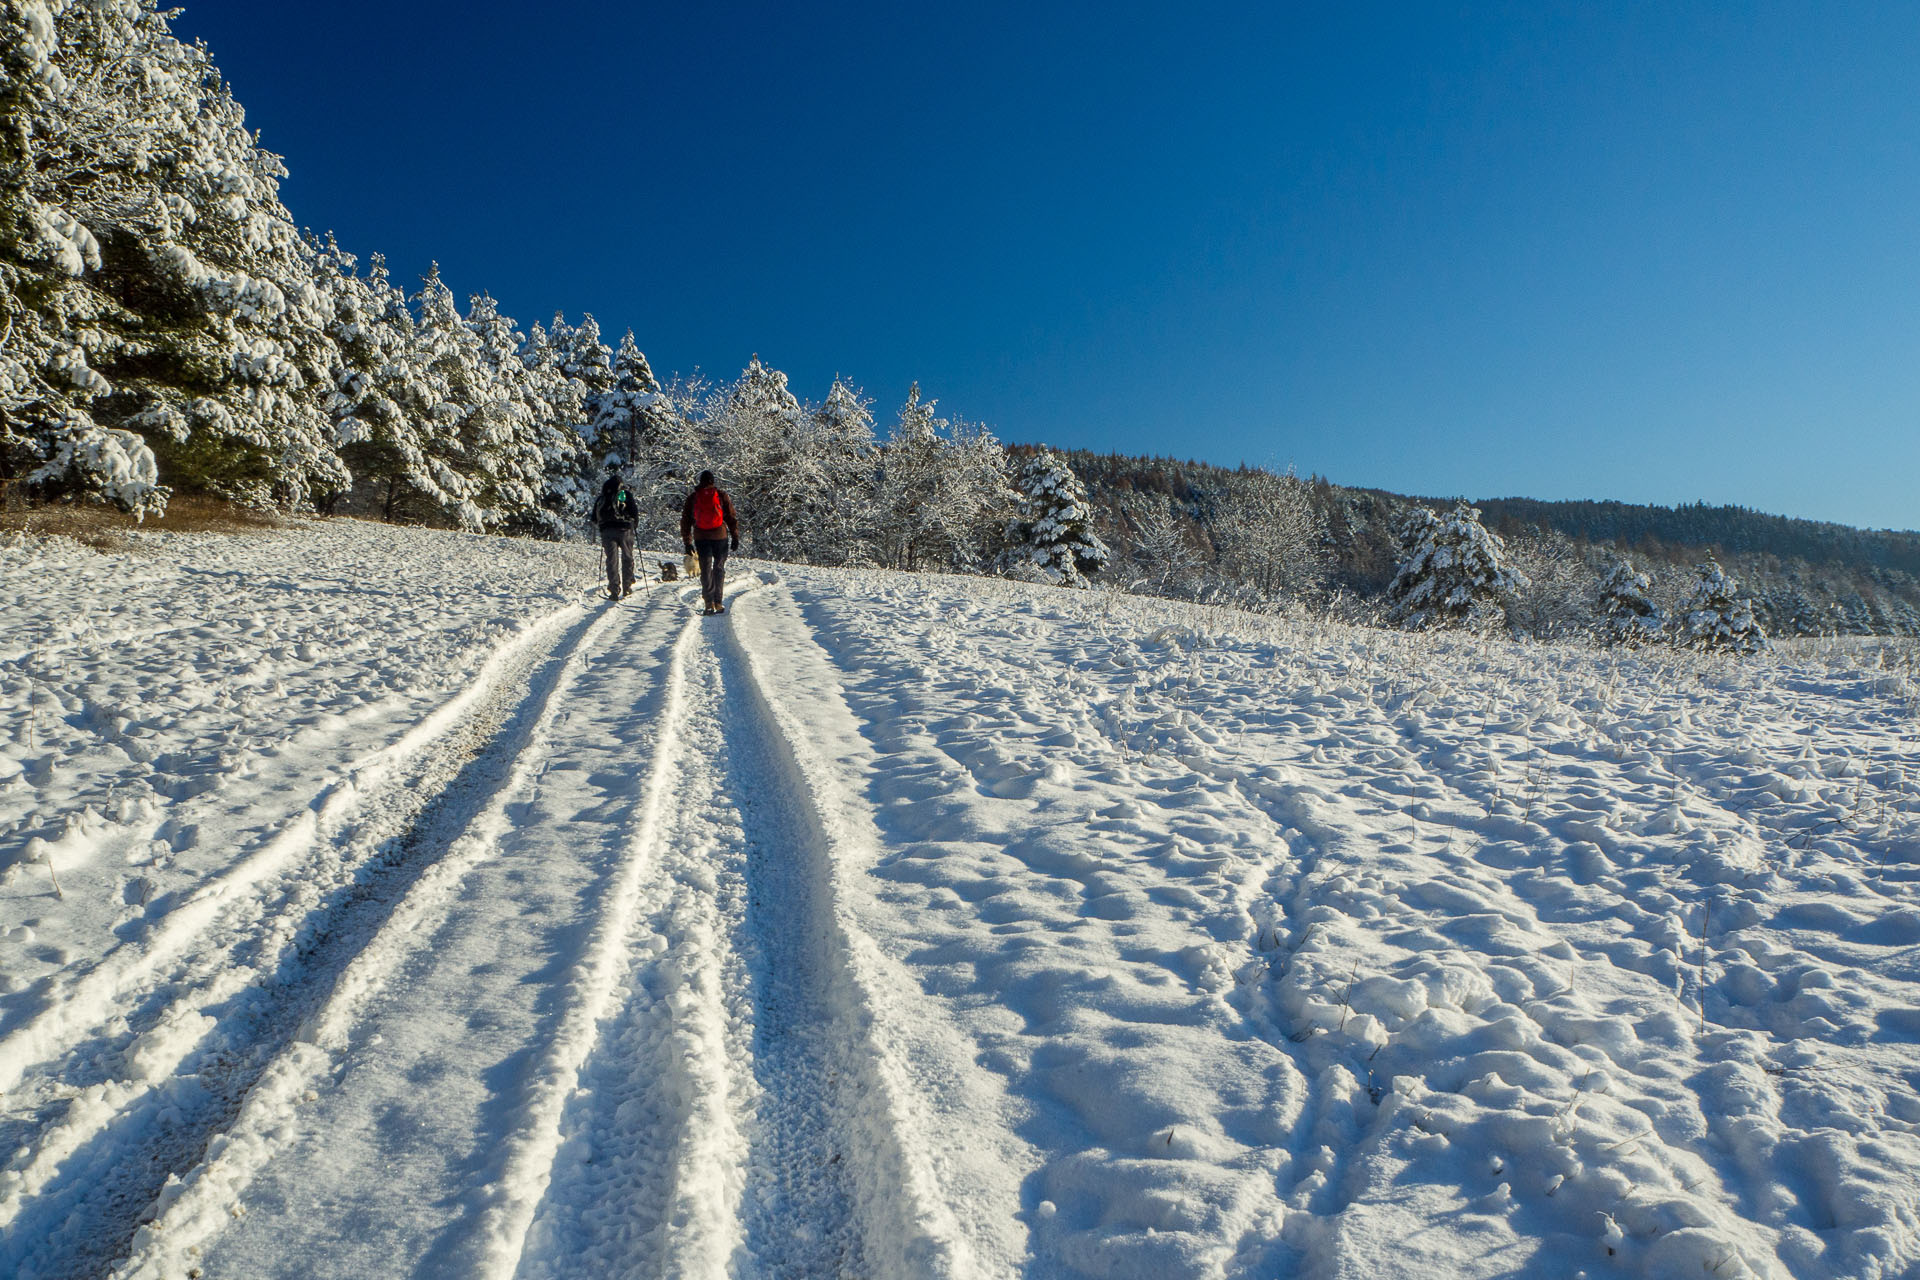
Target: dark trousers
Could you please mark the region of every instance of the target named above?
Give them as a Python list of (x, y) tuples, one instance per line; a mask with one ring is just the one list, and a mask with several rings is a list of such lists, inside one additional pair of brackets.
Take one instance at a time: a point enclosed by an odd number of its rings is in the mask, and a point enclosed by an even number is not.
[(719, 607), (722, 602), (726, 559), (729, 553), (729, 543), (726, 538), (716, 540), (700, 539), (695, 542), (698, 559), (703, 597), (708, 607)]
[(635, 535), (632, 529), (601, 528), (600, 535), (605, 556), (610, 597), (618, 597), (631, 591), (635, 578)]

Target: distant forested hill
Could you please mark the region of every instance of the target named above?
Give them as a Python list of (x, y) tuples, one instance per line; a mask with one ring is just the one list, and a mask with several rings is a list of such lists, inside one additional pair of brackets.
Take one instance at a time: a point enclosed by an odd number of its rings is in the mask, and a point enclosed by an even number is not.
[(1611, 542), (1622, 547), (1648, 550), (1713, 548), (1724, 553), (1756, 553), (1818, 565), (1889, 568), (1920, 576), (1920, 532), (1872, 530), (1773, 515), (1734, 506), (1712, 506), (1702, 503), (1668, 507), (1629, 504), (1613, 501), (1542, 501), (1524, 498), (1478, 500), (1488, 524), (1500, 528), (1544, 527), (1589, 542)]
[[(1590, 501), (1550, 502), (1523, 498), (1475, 499), (1487, 526), (1502, 535), (1533, 582), (1526, 626), (1547, 633), (1588, 625), (1600, 578), (1617, 559), (1627, 558), (1654, 577), (1658, 595), (1677, 602), (1696, 563), (1711, 555), (1743, 581), (1765, 626), (1775, 635), (1839, 633), (1920, 635), (1920, 531), (1875, 531), (1702, 503), (1673, 507)], [(1246, 593), (1233, 572), (1234, 549), (1251, 535), (1247, 502), (1235, 500), (1262, 472), (1179, 459), (1071, 452), (1065, 455), (1087, 488), (1099, 531), (1116, 553), (1112, 576), (1164, 577), (1192, 597), (1238, 599)], [(1398, 555), (1395, 525), (1412, 505), (1440, 508), (1454, 501), (1341, 486), (1310, 477), (1293, 489), (1311, 510), (1313, 549), (1325, 593), (1363, 601), (1378, 597), (1392, 578)], [(1165, 560), (1186, 554), (1169, 572)]]

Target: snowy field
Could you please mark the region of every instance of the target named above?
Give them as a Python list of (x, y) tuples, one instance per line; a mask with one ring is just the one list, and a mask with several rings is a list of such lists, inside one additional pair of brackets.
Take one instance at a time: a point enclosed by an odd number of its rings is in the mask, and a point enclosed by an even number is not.
[(736, 564), (728, 615), (704, 620), (684, 585), (596, 603), (597, 568), (583, 550), (336, 521), (259, 536), (137, 534), (123, 554), (17, 538), (0, 556), (0, 1275), (47, 1277), (1434, 1277), (1893, 1277), (1920, 1274), (1920, 762), (1911, 654), (1817, 644), (1745, 664), (1370, 631), (978, 580)]

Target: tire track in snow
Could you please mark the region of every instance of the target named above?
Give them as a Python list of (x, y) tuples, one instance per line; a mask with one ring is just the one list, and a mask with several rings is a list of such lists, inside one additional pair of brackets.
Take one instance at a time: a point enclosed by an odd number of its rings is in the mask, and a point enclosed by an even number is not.
[[(328, 839), (337, 838), (369, 794), (376, 794), (412, 761), (432, 749), (531, 656), (556, 640), (569, 650), (580, 645), (585, 627), (563, 636), (565, 626), (581, 617), (579, 606), (568, 606), (541, 620), (492, 655), (472, 683), (395, 742), (340, 771), (276, 831), (240, 854), (226, 871), (203, 882), (138, 944), (122, 944), (91, 968), (73, 977), (39, 1015), (0, 1038), (0, 1094), (12, 1094), (30, 1070), (70, 1051), (121, 1013), (130, 994), (153, 982), (164, 967), (181, 958), (231, 910), (251, 907), (250, 892)], [(166, 814), (171, 821), (186, 822), (191, 812)]]
[(834, 1007), (832, 866), (817, 827), (809, 829), (807, 800), (781, 777), (774, 756), (780, 730), (753, 701), (756, 690), (732, 636), (721, 657), (726, 687), (719, 711), (729, 766), (729, 784), (740, 800), (746, 834), (747, 897), (745, 926), (753, 978), (753, 1072), (760, 1090), (753, 1119), (743, 1209), (745, 1273), (779, 1280), (872, 1275), (854, 1199), (850, 1165), (872, 1160), (855, 1126), (859, 1099), (849, 1096), (860, 1074), (859, 1053), (871, 1052), (844, 1009)]
[(563, 1113), (618, 993), (634, 919), (640, 905), (641, 876), (660, 859), (660, 841), (668, 819), (667, 802), (679, 769), (688, 699), (685, 685), (688, 656), (699, 640), (699, 618), (689, 616), (674, 639), (666, 673), (660, 725), (646, 779), (637, 824), (602, 905), (567, 997), (565, 1013), (535, 1072), (534, 1083), (519, 1126), (507, 1139), (507, 1154), (479, 1230), (481, 1242), (476, 1275), (509, 1277), (519, 1270), (528, 1235), (564, 1140)]
[[(526, 1278), (613, 1274), (718, 1280), (722, 1277), (971, 1276), (964, 1245), (914, 1157), (929, 1141), (902, 1120), (908, 1111), (865, 971), (872, 945), (850, 932), (838, 880), (852, 834), (813, 758), (822, 747), (805, 724), (772, 703), (763, 676), (766, 611), (757, 598), (724, 623), (705, 624), (691, 674), (674, 802), (679, 822), (646, 887), (624, 1001), (577, 1078), (583, 1087), (558, 1127), (564, 1141), (517, 1273)], [(791, 662), (793, 636), (781, 636), (777, 663)]]
[(235, 1218), (247, 1186), (287, 1140), (287, 1117), (321, 1077), (338, 1065), (360, 1016), (456, 899), (462, 878), (494, 854), (499, 836), (511, 823), (510, 805), (536, 778), (545, 745), (590, 649), (624, 612), (608, 608), (583, 626), (570, 647), (549, 661), (539, 687), (515, 717), (509, 735), (478, 758), (444, 808), (429, 814), (419, 841), (433, 859), (410, 877), (384, 912), (361, 927), (343, 932), (331, 949), (339, 959), (291, 990), (311, 996), (277, 1011), (271, 1057), (252, 1065), (220, 1114), (231, 1121), (196, 1134), (197, 1162), (168, 1179), (136, 1230), (119, 1204), (121, 1225), (103, 1241), (128, 1254), (114, 1276), (163, 1278), (185, 1270), (207, 1241)]
[[(749, 1243), (765, 1241), (767, 1274), (968, 1277), (978, 1274), (971, 1250), (929, 1162), (944, 1145), (925, 1125), (902, 1052), (919, 1039), (904, 1022), (882, 975), (886, 962), (849, 911), (847, 878), (874, 861), (879, 838), (871, 809), (845, 789), (831, 762), (860, 740), (857, 725), (835, 692), (826, 657), (795, 609), (775, 610), (767, 594), (726, 628), (720, 662), (731, 690), (727, 712), (739, 726), (728, 736), (752, 743), (749, 768), (768, 784), (757, 811), (776, 814), (750, 867), (765, 920), (750, 903), (768, 977), (761, 996), (773, 1006), (771, 1024), (791, 1038), (776, 1051), (779, 1068), (762, 1076), (775, 1098), (755, 1136), (762, 1144), (749, 1177), (774, 1194), (749, 1212)], [(778, 1212), (782, 1198), (796, 1194), (826, 1213), (811, 1239), (778, 1241), (792, 1224)], [(798, 1173), (810, 1159), (823, 1176), (798, 1187)], [(804, 930), (788, 932), (787, 915), (802, 915)], [(786, 598), (784, 584), (770, 574), (762, 576)], [(848, 1225), (838, 1226), (843, 1203)]]
[(692, 667), (673, 798), (678, 820), (645, 892), (647, 936), (635, 946), (626, 1002), (579, 1079), (591, 1086), (567, 1116), (565, 1147), (518, 1273), (526, 1278), (612, 1273), (680, 1278), (865, 1276), (872, 1274), (854, 1181), (874, 1152), (857, 1091), (869, 1045), (849, 1019), (834, 969), (831, 869), (804, 796), (779, 772), (778, 743), (729, 624), (707, 624)]
[(7, 1100), (9, 1115), (0, 1135), (14, 1155), (0, 1177), (0, 1264), (55, 1266), (69, 1247), (75, 1274), (94, 1274), (124, 1243), (169, 1176), (191, 1167), (274, 1055), (293, 1037), (311, 1002), (301, 997), (343, 961), (474, 814), (474, 781), (499, 776), (594, 623), (584, 620), (542, 656), (530, 642), (511, 645), (459, 699), (456, 714), (435, 716), (446, 726), (408, 761), (393, 760), (380, 784), (354, 788), (355, 817), (315, 851), (314, 857), (351, 862), (344, 882), (322, 891), (336, 867), (305, 866), (285, 874), (282, 903), (270, 907), (259, 896), (235, 897), (218, 922), (232, 936), (179, 960), (170, 973), (149, 972), (136, 990), (118, 995), (124, 1013), (76, 1040), (66, 1053), (34, 1066)]
[(621, 1005), (608, 1019), (559, 1126), (563, 1139), (516, 1274), (530, 1279), (579, 1275), (714, 1277), (724, 1275), (739, 1241), (738, 1208), (746, 1155), (745, 1119), (752, 1105), (746, 975), (739, 945), (745, 890), (743, 830), (718, 769), (723, 745), (713, 708), (713, 663), (704, 653), (697, 661), (668, 810), (672, 818), (641, 893)]

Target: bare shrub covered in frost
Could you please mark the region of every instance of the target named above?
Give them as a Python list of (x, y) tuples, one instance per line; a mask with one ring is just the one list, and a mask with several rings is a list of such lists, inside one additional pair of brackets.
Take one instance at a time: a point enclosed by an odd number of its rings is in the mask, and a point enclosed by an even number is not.
[(1179, 596), (1195, 594), (1195, 574), (1200, 562), (1181, 522), (1175, 520), (1166, 502), (1157, 500), (1143, 503), (1137, 517), (1132, 551), (1128, 558), (1134, 576), (1128, 586), (1132, 590), (1160, 596)]
[(1507, 541), (1508, 561), (1516, 573), (1516, 584), (1507, 602), (1507, 620), (1514, 631), (1538, 638), (1590, 637), (1596, 627), (1595, 602), (1599, 577), (1584, 551), (1570, 539), (1556, 531), (1538, 529)]
[(1269, 607), (1284, 601), (1317, 599), (1324, 591), (1329, 564), (1324, 544), (1325, 526), (1310, 497), (1308, 485), (1289, 469), (1284, 475), (1257, 469), (1233, 475), (1214, 527), (1228, 575), (1245, 585), (1254, 604)]

